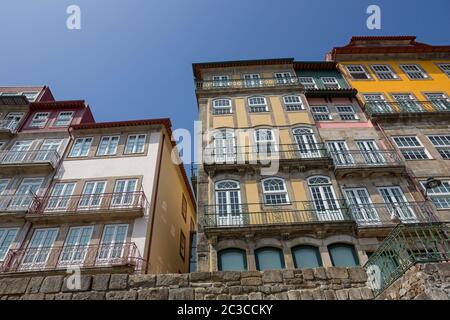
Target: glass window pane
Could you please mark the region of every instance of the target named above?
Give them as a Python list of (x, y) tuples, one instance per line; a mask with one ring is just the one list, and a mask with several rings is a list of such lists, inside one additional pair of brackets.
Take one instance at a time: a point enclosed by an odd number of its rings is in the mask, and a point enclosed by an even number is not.
[(322, 263), (319, 251), (316, 247), (310, 246), (301, 246), (293, 248), (292, 252), (294, 260), (295, 268), (313, 268), (322, 266)]
[(359, 264), (358, 258), (355, 250), (353, 245), (343, 244), (333, 244), (328, 247), (333, 266), (338, 267), (347, 267), (358, 266)]
[(247, 269), (246, 258), (246, 254), (244, 250), (236, 249), (230, 249), (219, 252), (219, 271), (243, 271)]
[(282, 251), (276, 248), (263, 248), (256, 251), (256, 261), (258, 270), (263, 270), (284, 269), (284, 260), (283, 256)]

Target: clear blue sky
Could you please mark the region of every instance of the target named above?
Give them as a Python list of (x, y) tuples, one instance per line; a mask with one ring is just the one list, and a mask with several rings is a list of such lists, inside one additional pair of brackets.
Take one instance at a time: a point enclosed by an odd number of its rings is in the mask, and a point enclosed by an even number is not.
[[(344, 45), (352, 35), (417, 35), (419, 41), (435, 44), (450, 44), (450, 0), (409, 1), (343, 0), (339, 1), (305, 0), (290, 1), (236, 0), (122, 0), (2, 0), (0, 6), (1, 17), (0, 22), (0, 85), (49, 85), (57, 99), (85, 99), (91, 106), (97, 121), (104, 121), (162, 117), (170, 117), (175, 127), (192, 128), (197, 115), (191, 64), (195, 62), (282, 57), (293, 57), (299, 60), (322, 60), (326, 52), (334, 46)], [(382, 28), (379, 32), (366, 29), (366, 7), (371, 4), (379, 4), (382, 10)], [(82, 30), (66, 29), (66, 8), (72, 4), (80, 5), (82, 15)]]

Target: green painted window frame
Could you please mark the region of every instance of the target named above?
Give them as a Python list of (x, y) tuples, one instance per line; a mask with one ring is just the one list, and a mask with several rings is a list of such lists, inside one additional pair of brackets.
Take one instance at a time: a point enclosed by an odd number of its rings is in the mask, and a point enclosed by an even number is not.
[(259, 260), (258, 256), (259, 252), (266, 250), (271, 250), (276, 251), (279, 255), (280, 260), (281, 264), (281, 269), (278, 270), (286, 269), (284, 268), (286, 267), (285, 262), (284, 255), (282, 250), (278, 248), (274, 247), (263, 247), (261, 248), (257, 248), (259, 249), (255, 250), (255, 256), (256, 268), (261, 271), (260, 266)]
[(311, 245), (299, 245), (292, 248), (291, 247), (291, 251), (293, 259), (295, 269), (303, 269), (297, 265), (299, 265), (295, 255), (295, 251), (301, 249), (314, 249), (319, 265), (316, 267), (321, 267), (323, 266), (323, 262), (320, 253), (319, 248), (315, 246)]
[[(236, 248), (226, 248), (228, 249), (224, 249), (217, 252), (217, 259), (218, 269), (219, 271), (223, 271), (222, 268), (222, 254), (232, 252), (239, 252), (242, 256), (244, 268), (244, 270), (248, 270), (247, 257), (246, 251), (242, 249)], [(240, 270), (235, 270), (238, 271), (242, 271)]]
[(328, 245), (328, 247), (327, 247), (331, 262), (334, 267), (353, 267), (351, 266), (336, 266), (336, 264), (333, 258), (332, 249), (336, 247), (345, 247), (350, 249), (352, 253), (354, 259), (356, 263), (355, 265), (360, 267), (360, 263), (358, 255), (355, 247), (353, 244), (343, 243), (335, 243)]

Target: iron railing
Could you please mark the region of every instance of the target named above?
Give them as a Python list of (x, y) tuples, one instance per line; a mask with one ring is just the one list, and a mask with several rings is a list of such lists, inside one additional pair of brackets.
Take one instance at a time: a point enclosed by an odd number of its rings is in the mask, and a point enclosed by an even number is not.
[(0, 216), (4, 212), (18, 212), (27, 211), (32, 204), (35, 197), (35, 195), (31, 194), (16, 194), (12, 195), (0, 195)]
[(388, 236), (377, 250), (376, 252), (371, 255), (364, 267), (368, 275), (368, 283), (377, 295), (381, 293), (400, 277), (412, 266), (417, 263), (436, 262), (450, 261), (450, 242), (449, 238), (450, 224), (446, 223), (420, 223), (418, 224), (399, 224)]
[(31, 214), (44, 214), (46, 215), (66, 213), (80, 213), (97, 212), (103, 210), (111, 211), (118, 210), (124, 211), (129, 210), (142, 210), (143, 214), (147, 213), (149, 204), (143, 191), (137, 192), (106, 193), (96, 194), (73, 195), (65, 196), (56, 196), (36, 197), (30, 207), (29, 212)]
[(349, 210), (353, 218), (361, 228), (368, 227), (395, 226), (400, 223), (437, 222), (437, 218), (434, 213), (432, 206), (427, 202), (400, 202), (398, 203), (381, 203), (359, 204), (349, 204)]
[(250, 164), (267, 163), (276, 160), (310, 160), (329, 159), (330, 157), (327, 149), (323, 143), (319, 143), (312, 145), (304, 146), (300, 146), (296, 144), (280, 144), (262, 143), (257, 145), (245, 146), (215, 147), (210, 147), (203, 149), (203, 160), (204, 164), (213, 164), (217, 165), (226, 164)]
[(333, 160), (334, 164), (336, 168), (366, 168), (381, 167), (404, 166), (404, 162), (395, 151), (391, 150), (362, 151), (359, 150), (348, 150), (344, 151), (329, 151), (330, 155)]
[(16, 130), (18, 123), (16, 120), (6, 120), (2, 119), (4, 120), (0, 120), (0, 130), (7, 131), (14, 133)]
[(204, 207), (204, 224), (205, 228), (230, 227), (242, 227), (291, 224), (299, 224), (335, 222), (344, 221), (353, 221), (346, 204), (344, 200), (336, 199), (331, 199), (325, 202), (301, 201), (290, 202), (285, 205), (272, 205), (260, 203), (224, 204), (208, 205)]
[(48, 163), (55, 168), (60, 159), (59, 153), (55, 150), (43, 150), (21, 151), (17, 151), (7, 150), (5, 151), (0, 151), (0, 164), (4, 165), (19, 164), (36, 164), (34, 163), (42, 164)]
[(72, 267), (88, 268), (99, 267), (108, 267), (129, 266), (133, 267), (135, 271), (141, 271), (144, 264), (138, 249), (134, 243), (118, 243), (114, 244), (78, 245), (68, 246), (63, 246), (41, 247), (21, 249), (10, 249), (7, 254), (4, 261), (0, 266), (0, 272), (13, 272), (63, 270)]
[(442, 100), (420, 101), (403, 101), (399, 102), (377, 101), (372, 101), (365, 103), (365, 110), (370, 116), (374, 115), (393, 114), (416, 113), (437, 112), (450, 112), (450, 101), (443, 99)]
[(270, 78), (252, 79), (233, 79), (225, 80), (227, 79), (219, 80), (195, 80), (197, 90), (219, 90), (238, 89), (243, 88), (247, 89), (256, 88), (279, 87), (293, 86), (297, 86), (301, 85), (298, 77), (294, 76), (286, 77), (278, 78), (274, 77)]

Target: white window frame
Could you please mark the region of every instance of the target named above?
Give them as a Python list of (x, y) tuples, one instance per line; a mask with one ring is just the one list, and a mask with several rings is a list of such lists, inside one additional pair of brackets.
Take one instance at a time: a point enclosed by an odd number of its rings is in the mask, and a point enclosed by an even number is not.
[[(215, 190), (214, 194), (215, 198), (215, 217), (217, 225), (221, 226), (225, 226), (242, 225), (243, 221), (241, 195), (240, 182), (235, 180), (221, 180), (214, 182)], [(225, 185), (229, 182), (229, 186)], [(224, 184), (224, 187), (219, 185)]]
[[(450, 209), (450, 180), (441, 180), (442, 184), (439, 187), (427, 190), (427, 195), (433, 202), (438, 210), (446, 210)], [(422, 181), (420, 182), (424, 190), (426, 190), (426, 189), (425, 185), (426, 181)], [(440, 198), (444, 198), (444, 201), (441, 200), (439, 201)]]
[[(425, 80), (431, 78), (419, 64), (400, 64), (400, 67), (410, 80)], [(417, 69), (414, 71), (410, 70), (406, 70), (409, 68), (413, 68)], [(418, 77), (416, 76), (419, 74), (421, 75)], [(413, 75), (414, 74), (415, 74), (417, 75)]]
[(441, 71), (444, 73), (449, 77), (450, 77), (450, 62), (448, 63), (439, 63), (437, 64)]
[[(214, 99), (212, 102), (213, 111), (213, 115), (219, 115), (228, 114), (232, 114), (232, 103), (231, 99), (221, 98), (217, 99)], [(228, 106), (224, 105), (220, 105), (220, 104), (224, 104), (224, 102), (228, 102)]]
[[(445, 160), (450, 160), (450, 134), (444, 134), (438, 135), (434, 134), (432, 135), (427, 135), (427, 137), (431, 143), (439, 153), (441, 157)], [(435, 141), (436, 137), (437, 138), (441, 141)]]
[[(259, 155), (261, 154), (266, 155), (270, 155), (278, 150), (277, 139), (275, 135), (275, 131), (271, 129), (263, 128), (258, 129), (254, 130), (255, 152)], [(264, 131), (265, 130), (266, 134), (263, 136), (267, 138), (265, 139), (261, 139), (261, 135), (258, 133)], [(267, 139), (268, 134), (267, 133), (270, 132), (270, 135), (271, 139)], [(264, 149), (262, 152), (260, 149), (262, 146)]]
[(314, 78), (312, 77), (299, 77), (299, 81), (305, 89), (309, 90), (313, 90), (318, 89), (318, 87)]
[[(303, 104), (303, 102), (300, 96), (296, 95), (286, 95), (288, 96), (283, 96), (283, 103), (285, 107), (286, 111), (300, 111), (305, 110), (305, 108)], [(294, 100), (298, 100), (299, 101), (294, 101)]]
[[(106, 224), (103, 229), (97, 261), (100, 264), (111, 264), (118, 260), (121, 261), (123, 254), (124, 246), (127, 242), (128, 237), (129, 225), (127, 224)], [(126, 227), (125, 232), (125, 237), (122, 242), (116, 242), (117, 230), (122, 227)], [(113, 237), (111, 242), (105, 242), (105, 234), (106, 229), (113, 227), (114, 229)], [(119, 256), (117, 256), (118, 251), (120, 251)], [(106, 257), (103, 257), (104, 253), (106, 253)]]
[(59, 182), (54, 184), (50, 195), (50, 199), (47, 202), (45, 210), (53, 211), (51, 210), (59, 211), (63, 210), (65, 211), (68, 207), (73, 193), (75, 189), (76, 183), (74, 182)]
[[(145, 147), (147, 136), (147, 134), (130, 134), (132, 135), (128, 135), (126, 143), (125, 148), (124, 154), (143, 154), (145, 151)], [(132, 137), (135, 136), (136, 138), (135, 142), (131, 151), (127, 151), (129, 142), (131, 137)], [(142, 146), (142, 150), (136, 150), (137, 148), (137, 143), (140, 137), (143, 137), (144, 141), (144, 142)]]
[[(23, 95), (26, 96), (29, 102), (35, 102), (39, 95), (39, 91), (26, 91), (18, 93), (19, 95)], [(30, 95), (34, 95), (34, 97), (30, 99), (28, 96)]]
[[(328, 121), (332, 120), (332, 117), (329, 110), (328, 106), (324, 105), (317, 105), (313, 106), (310, 106), (313, 117), (315, 121)], [(319, 108), (325, 108), (326, 111), (315, 111)], [(325, 115), (327, 116), (327, 119), (320, 118), (320, 116), (322, 116)], [(317, 115), (318, 117), (315, 116)]]
[(262, 82), (261, 75), (257, 73), (254, 73), (250, 74), (244, 74), (243, 77), (244, 83), (244, 87), (247, 88), (262, 87)]
[[(364, 65), (360, 64), (350, 64), (344, 66), (347, 73), (350, 77), (351, 79), (356, 81), (365, 80), (371, 80), (372, 78), (370, 74), (366, 69)], [(352, 75), (355, 74), (364, 74), (366, 78), (356, 78)], [(350, 71), (349, 67), (350, 68), (360, 68), (360, 70), (358, 71)]]
[[(409, 161), (413, 161), (428, 160), (433, 159), (428, 151), (417, 136), (413, 136), (409, 135), (411, 136), (392, 136), (392, 139), (395, 144), (400, 151), (405, 160)], [(419, 151), (423, 151), (427, 158), (423, 159), (408, 159), (405, 155), (404, 151), (407, 152), (408, 150), (412, 151), (416, 150)], [(414, 138), (419, 144), (419, 146), (400, 146), (398, 142), (397, 143), (396, 138), (404, 139), (405, 138)], [(408, 154), (408, 158), (410, 157)]]
[[(91, 148), (93, 140), (93, 137), (84, 137), (82, 138), (76, 138), (71, 148), (71, 150), (68, 156), (70, 158), (82, 157), (86, 157), (89, 156), (89, 152)], [(74, 154), (75, 147), (77, 143), (77, 141), (80, 141), (81, 139), (82, 143), (78, 153), (76, 154)], [(88, 144), (89, 147), (87, 149), (85, 154), (83, 153), (82, 152), (85, 144)]]
[(229, 87), (231, 84), (229, 75), (214, 75), (211, 77), (212, 81), (212, 86), (217, 88), (224, 87)]
[(325, 89), (341, 89), (341, 88), (338, 81), (336, 77), (322, 77), (320, 78), (322, 82)]
[[(266, 97), (260, 96), (253, 96), (255, 97), (250, 97), (247, 99), (250, 113), (256, 113), (267, 112), (270, 110), (269, 109)], [(260, 100), (262, 101), (253, 102), (251, 101), (254, 100)]]
[[(311, 196), (312, 201), (314, 204), (315, 210), (318, 217), (319, 221), (330, 221), (343, 220), (343, 215), (338, 201), (336, 195), (331, 179), (328, 176), (318, 175), (307, 178), (308, 185)], [(327, 193), (326, 191), (330, 192), (332, 198), (327, 198)], [(313, 181), (321, 178), (322, 182), (317, 183)], [(321, 197), (317, 197), (318, 194)]]
[[(288, 193), (285, 179), (277, 177), (268, 177), (270, 178), (266, 178), (261, 181), (264, 199), (264, 205), (269, 206), (273, 206), (288, 205), (290, 204), (289, 195)], [(276, 181), (281, 182), (282, 189), (276, 190), (272, 190), (266, 189), (266, 187), (265, 183), (270, 180), (272, 180)], [(270, 196), (284, 196), (284, 200), (280, 203), (277, 199), (275, 202), (271, 202), (274, 200), (269, 200)]]
[[(356, 111), (355, 110), (354, 106), (350, 105), (338, 105), (340, 106), (336, 106), (336, 110), (340, 117), (342, 121), (352, 121), (359, 120), (359, 117)], [(348, 111), (342, 111), (343, 108), (349, 108), (352, 110)], [(347, 118), (345, 117), (351, 117), (351, 119)], [(341, 111), (340, 109), (341, 107)]]
[[(34, 230), (34, 231), (30, 241), (26, 250), (24, 258), (23, 257), (21, 268), (24, 269), (40, 269), (46, 265), (59, 233), (59, 228), (38, 228)], [(51, 240), (51, 245), (47, 247), (48, 246), (43, 246), (44, 242), (39, 243), (39, 245), (31, 247), (33, 243), (36, 236), (37, 232), (44, 232), (43, 239), (47, 239), (49, 232), (55, 232), (52, 238), (48, 238)], [(41, 258), (45, 255), (45, 261), (41, 261), (37, 262), (36, 259)], [(27, 260), (27, 258), (31, 256), (32, 259), (29, 263)]]
[[(3, 235), (0, 236), (0, 249), (1, 247), (4, 251), (4, 255), (0, 255), (0, 262), (3, 262), (7, 256), (9, 251), (13, 245), (15, 240), (16, 240), (19, 230), (19, 228), (15, 227), (10, 228), (10, 227), (4, 227), (0, 228), (0, 231), (3, 231)], [(5, 243), (6, 238), (11, 236), (11, 233), (14, 233), (10, 243), (6, 246)]]
[[(96, 154), (98, 156), (110, 156), (115, 155), (117, 154), (117, 150), (120, 140), (120, 136), (118, 135), (115, 135), (111, 136), (102, 136), (99, 143)], [(103, 141), (106, 140), (107, 138), (107, 143), (104, 152), (100, 153)], [(113, 139), (117, 139), (117, 144), (116, 144), (113, 149), (111, 145)]]
[[(33, 116), (33, 117), (29, 125), (29, 127), (36, 128), (44, 128), (49, 120), (50, 112), (36, 112)], [(43, 117), (42, 119), (38, 119), (39, 117)]]
[[(53, 126), (58, 127), (69, 126), (71, 123), (73, 119), (74, 111), (62, 111), (60, 112), (59, 112), (54, 122)], [(62, 119), (60, 118), (64, 116), (64, 118)]]
[[(371, 64), (370, 67), (374, 73), (380, 81), (389, 80), (397, 80), (399, 79), (398, 75), (397, 75), (389, 64)], [(381, 68), (385, 68), (388, 70), (378, 70), (376, 69), (381, 67)]]
[(287, 71), (285, 72), (278, 72), (274, 73), (274, 78), (277, 85), (281, 85), (294, 83), (294, 81), (292, 73)]

